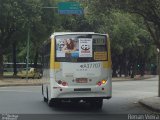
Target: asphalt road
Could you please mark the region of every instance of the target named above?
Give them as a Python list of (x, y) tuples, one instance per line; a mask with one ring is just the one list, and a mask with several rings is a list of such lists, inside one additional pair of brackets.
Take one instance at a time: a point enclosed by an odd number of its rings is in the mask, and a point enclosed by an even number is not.
[[(157, 96), (158, 86), (158, 79), (154, 78), (149, 80), (125, 81), (113, 82), (113, 94), (111, 99), (109, 100), (104, 100), (104, 102), (102, 110), (98, 111), (90, 109), (89, 105), (83, 103), (75, 105), (74, 105), (70, 103), (62, 103), (62, 105), (58, 108), (51, 108), (45, 103), (43, 101), (41, 94), (41, 87), (39, 86), (28, 86), (22, 87), (24, 86), (14, 87), (1, 87), (0, 90), (0, 111), (3, 115), (2, 116), (7, 113), (15, 115), (19, 114), (20, 116), (18, 120), (23, 118), (30, 117), (31, 117), (27, 119), (32, 119), (33, 116), (40, 120), (46, 118), (43, 116), (49, 117), (50, 115), (50, 119), (54, 117), (55, 119), (59, 117), (66, 120), (67, 116), (71, 118), (67, 118), (71, 120), (76, 118), (77, 119), (88, 119), (88, 118), (92, 119), (96, 119), (110, 117), (110, 115), (113, 116), (117, 117), (117, 119), (121, 117), (126, 117), (127, 119), (127, 114), (151, 114), (152, 112), (145, 108), (140, 105), (139, 106), (138, 100), (143, 98)], [(1, 116), (0, 119), (4, 119)], [(28, 115), (31, 114), (33, 115)], [(125, 116), (120, 116), (123, 115)]]

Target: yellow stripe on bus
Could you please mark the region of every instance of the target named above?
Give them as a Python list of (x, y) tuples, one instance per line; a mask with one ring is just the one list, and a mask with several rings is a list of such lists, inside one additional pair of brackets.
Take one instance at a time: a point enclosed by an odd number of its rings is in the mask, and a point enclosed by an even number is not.
[(51, 41), (51, 45), (50, 58), (50, 69), (60, 69), (60, 62), (55, 62), (55, 57), (54, 59), (55, 55), (55, 45), (54, 38), (52, 38)]
[(111, 68), (112, 67), (111, 54), (110, 41), (109, 35), (107, 33), (107, 41), (108, 45), (107, 43), (108, 47), (107, 46), (108, 49), (108, 67)]
[(111, 68), (112, 64), (111, 60), (111, 56), (110, 43), (109, 35), (107, 33), (106, 37), (107, 35), (107, 41), (108, 55), (108, 61), (104, 61), (103, 64), (103, 68), (108, 68), (106, 69)]
[(55, 62), (54, 69), (60, 69), (60, 62)]
[(51, 41), (51, 45), (50, 58), (50, 69), (54, 69), (54, 61), (55, 63), (54, 58), (55, 54), (54, 45), (55, 47), (54, 42), (54, 38), (52, 38)]
[(107, 61), (103, 61), (102, 64), (103, 68), (110, 69), (111, 67), (111, 62)]

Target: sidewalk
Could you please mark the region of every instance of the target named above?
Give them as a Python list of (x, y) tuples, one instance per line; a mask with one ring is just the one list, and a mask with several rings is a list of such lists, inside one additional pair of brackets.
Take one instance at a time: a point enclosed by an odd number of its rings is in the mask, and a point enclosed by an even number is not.
[(116, 77), (114, 78), (113, 76), (112, 80), (113, 82), (116, 81), (130, 81), (143, 80), (151, 78), (155, 78), (159, 76), (155, 75), (144, 75), (142, 78), (140, 75), (136, 75), (134, 78), (126, 77)]
[[(148, 97), (150, 98), (146, 98), (139, 100), (139, 103), (143, 106), (149, 109), (154, 112), (160, 113), (160, 97)], [(136, 76), (136, 77), (131, 79), (131, 78), (126, 77), (122, 78), (123, 77), (119, 78), (112, 78), (113, 82), (116, 81), (129, 81), (144, 80), (150, 80), (150, 78), (157, 78), (158, 80), (158, 76), (156, 75), (146, 75), (142, 77), (138, 76)]]
[(0, 80), (0, 87), (15, 86), (37, 86), (42, 84), (42, 79), (28, 79), (14, 78), (3, 78), (3, 80)]
[(160, 113), (160, 97), (149, 97), (151, 98), (146, 98), (139, 100), (139, 103), (144, 106), (153, 111), (156, 112)]
[[(3, 80), (0, 80), (0, 87), (11, 86), (34, 86), (41, 85), (42, 83), (42, 79), (44, 78), (40, 79), (28, 79), (14, 78), (3, 78)], [(136, 78), (124, 77), (120, 77), (112, 78), (112, 82), (121, 81), (131, 81), (142, 80), (157, 77), (153, 75), (146, 75), (142, 77), (141, 78), (138, 74), (137, 76), (134, 77)]]

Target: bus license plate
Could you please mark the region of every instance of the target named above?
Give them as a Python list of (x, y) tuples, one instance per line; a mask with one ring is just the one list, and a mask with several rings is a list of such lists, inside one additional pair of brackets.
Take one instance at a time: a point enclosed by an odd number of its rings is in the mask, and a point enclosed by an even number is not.
[(87, 78), (77, 78), (76, 81), (78, 83), (87, 83), (87, 81), (88, 83)]

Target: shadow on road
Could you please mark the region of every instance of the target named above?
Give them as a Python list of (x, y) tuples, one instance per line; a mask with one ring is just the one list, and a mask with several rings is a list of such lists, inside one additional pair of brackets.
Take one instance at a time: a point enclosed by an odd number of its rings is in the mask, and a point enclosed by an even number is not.
[(84, 113), (84, 112), (88, 113), (92, 112), (93, 114), (93, 112), (100, 113), (102, 112), (102, 110), (94, 109), (91, 107), (89, 103), (81, 102), (77, 103), (67, 102), (61, 102), (60, 104), (52, 107), (53, 110), (55, 111), (59, 111), (66, 112), (64, 111), (69, 112), (80, 112)]

